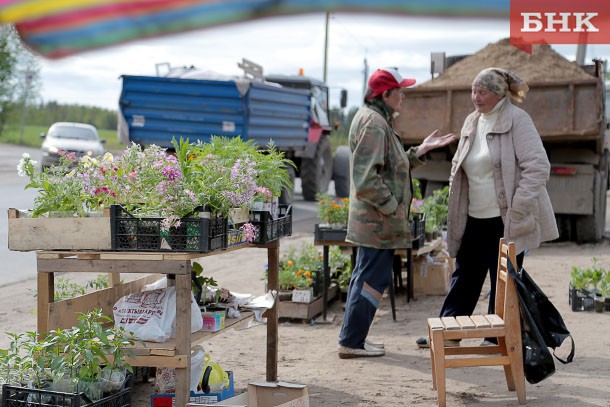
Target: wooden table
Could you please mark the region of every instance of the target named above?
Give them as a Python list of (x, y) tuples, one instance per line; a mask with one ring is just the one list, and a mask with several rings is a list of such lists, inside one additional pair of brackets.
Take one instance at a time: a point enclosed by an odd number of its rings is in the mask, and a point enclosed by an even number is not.
[[(352, 249), (352, 262), (351, 260), (352, 272), (356, 262), (357, 248), (359, 246), (344, 240), (330, 240), (318, 239), (314, 241), (314, 246), (323, 246), (323, 302), (322, 317), (324, 321), (326, 320), (327, 308), (327, 299), (328, 287), (330, 283), (329, 250), (330, 246), (351, 247)], [(394, 288), (394, 278), (392, 277), (390, 282), (389, 289), (391, 305), (393, 320), (396, 321), (395, 293)], [(400, 275), (401, 271), (401, 263), (399, 257), (398, 261), (394, 261), (393, 266), (393, 275)], [(408, 271), (408, 276), (410, 275)]]
[[(192, 345), (205, 340), (218, 333), (200, 332), (191, 334), (191, 263), (193, 259), (214, 255), (249, 247), (267, 248), (268, 257), (268, 286), (270, 290), (278, 290), (279, 239), (264, 245), (256, 245), (247, 244), (231, 247), (226, 250), (207, 253), (89, 251), (37, 251), (38, 309), (38, 332), (47, 332), (52, 329), (71, 327), (76, 323), (77, 314), (100, 307), (106, 315), (112, 316), (112, 308), (118, 299), (127, 294), (140, 291), (145, 284), (159, 278), (154, 274), (163, 274), (174, 277), (176, 289), (176, 338), (163, 343), (149, 343), (135, 349), (135, 356), (128, 361), (134, 366), (172, 367), (176, 369), (176, 406), (184, 406), (188, 402), (190, 378), (190, 357)], [(80, 272), (109, 273), (109, 288), (64, 301), (54, 302), (55, 283), (54, 278), (57, 272)], [(267, 313), (266, 380), (272, 382), (277, 381), (278, 341), (278, 308), (277, 303)], [(120, 283), (120, 273), (140, 273), (154, 275), (125, 284)]]
[(413, 265), (413, 259), (430, 253), (441, 248), (443, 243), (443, 238), (438, 238), (431, 242), (426, 242), (423, 247), (415, 249), (410, 248), (408, 249), (397, 249), (394, 254), (400, 256), (401, 263), (405, 263), (407, 271), (407, 302), (414, 298), (413, 276), (411, 272)]

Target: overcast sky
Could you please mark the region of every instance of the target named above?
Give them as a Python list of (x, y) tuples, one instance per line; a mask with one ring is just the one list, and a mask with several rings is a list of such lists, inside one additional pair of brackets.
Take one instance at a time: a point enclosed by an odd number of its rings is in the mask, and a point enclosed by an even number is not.
[[(44, 102), (74, 103), (117, 109), (121, 86), (120, 75), (155, 75), (155, 64), (168, 63), (173, 67), (186, 65), (230, 75), (242, 75), (237, 64), (243, 57), (262, 65), (265, 73), (297, 74), (300, 67), (309, 76), (323, 80), (325, 23), (324, 13), (297, 16), (277, 17), (207, 29), (183, 34), (138, 41), (101, 50), (87, 52), (57, 61), (41, 59), (42, 97)], [(509, 36), (508, 19), (481, 19), (410, 17), (403, 16), (397, 17), (366, 14), (332, 13), (329, 26), (328, 65), (327, 81), (331, 88), (331, 106), (337, 106), (340, 88), (348, 89), (348, 106), (361, 105), (364, 79), (364, 60), (368, 60), (369, 74), (376, 68), (395, 65), (404, 76), (414, 78), (421, 82), (430, 79), (430, 52), (444, 52), (448, 55), (472, 54), (488, 44)], [(610, 59), (610, 45), (588, 45), (587, 58)], [(575, 57), (576, 44), (552, 47), (572, 61)]]

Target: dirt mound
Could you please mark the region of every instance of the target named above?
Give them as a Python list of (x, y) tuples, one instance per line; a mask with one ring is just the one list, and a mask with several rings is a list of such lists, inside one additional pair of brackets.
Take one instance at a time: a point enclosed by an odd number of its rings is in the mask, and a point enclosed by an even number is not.
[(490, 44), (471, 56), (463, 59), (451, 66), (441, 76), (419, 85), (423, 87), (436, 87), (470, 85), (477, 74), (483, 69), (490, 67), (497, 67), (506, 69), (515, 73), (527, 82), (541, 82), (558, 80), (591, 78), (592, 77), (576, 64), (569, 61), (555, 51), (548, 44), (538, 45), (533, 45), (532, 56), (511, 45), (507, 38), (494, 43)]

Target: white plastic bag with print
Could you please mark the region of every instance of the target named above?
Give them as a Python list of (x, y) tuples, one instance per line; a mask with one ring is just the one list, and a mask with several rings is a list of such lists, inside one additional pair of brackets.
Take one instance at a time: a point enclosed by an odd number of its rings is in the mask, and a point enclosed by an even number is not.
[[(122, 297), (114, 306), (113, 310), (115, 325), (124, 327), (126, 331), (133, 332), (134, 337), (145, 341), (158, 342), (164, 342), (170, 338), (175, 331), (176, 309), (176, 291), (174, 286), (169, 288), (157, 289), (135, 293)], [(199, 309), (191, 292), (191, 310), (192, 314), (191, 323), (192, 332), (200, 330), (203, 323)]]

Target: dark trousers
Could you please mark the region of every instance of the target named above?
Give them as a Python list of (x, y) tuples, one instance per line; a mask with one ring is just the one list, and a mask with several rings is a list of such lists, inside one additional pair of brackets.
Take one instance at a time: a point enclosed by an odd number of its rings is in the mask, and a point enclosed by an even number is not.
[[(467, 222), (462, 242), (456, 257), (456, 268), (451, 280), (450, 288), (441, 309), (440, 316), (449, 316), (472, 315), (474, 311), (488, 273), (490, 274), (491, 290), (488, 308), (488, 313), (493, 315), (495, 307), (495, 298), (499, 241), (503, 235), (504, 227), (501, 217), (482, 219), (473, 218), (469, 216)], [(523, 259), (523, 252), (517, 256), (518, 267), (522, 267)]]
[(377, 249), (365, 247), (358, 247), (356, 261), (350, 281), (343, 323), (339, 338), (339, 344), (346, 347), (362, 349), (383, 293), (390, 283), (393, 267), (394, 249)]

